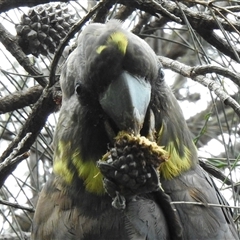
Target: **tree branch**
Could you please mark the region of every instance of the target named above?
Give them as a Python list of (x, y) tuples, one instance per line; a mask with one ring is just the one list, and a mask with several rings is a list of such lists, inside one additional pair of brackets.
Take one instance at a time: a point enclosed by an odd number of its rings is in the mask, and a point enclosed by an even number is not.
[(29, 154), (30, 153), (26, 152), (22, 154), (17, 156), (14, 158), (10, 155), (4, 162), (0, 163), (0, 189), (4, 183), (5, 179), (9, 176), (19, 163), (20, 163), (25, 159), (29, 157)]
[(120, 3), (125, 5), (133, 7), (149, 13), (153, 15), (154, 16), (158, 17), (157, 13), (161, 14), (163, 16), (167, 17), (172, 20), (178, 23), (182, 23), (182, 19), (175, 15), (175, 13), (171, 11), (169, 11), (169, 9), (164, 7), (161, 0), (161, 4), (157, 3), (156, 1), (150, 0), (130, 0), (132, 1), (126, 0), (119, 0)]
[[(154, 16), (158, 13), (180, 24), (184, 24), (184, 19), (182, 15), (182, 10), (186, 16), (194, 29), (200, 28), (205, 29), (213, 30), (214, 29), (219, 29), (219, 26), (215, 18), (206, 13), (198, 12), (194, 11), (179, 1), (177, 6), (175, 2), (167, 0), (161, 0), (161, 4), (159, 4), (155, 1), (151, 0), (130, 0), (132, 1), (124, 0), (120, 0), (119, 2), (125, 5), (128, 5), (149, 13)], [(236, 30), (240, 31), (240, 23), (236, 21), (230, 20), (226, 21), (225, 19), (218, 17), (219, 22), (225, 30), (235, 32)], [(181, 8), (179, 10), (178, 4)]]
[[(0, 158), (0, 162), (3, 162), (14, 150), (17, 146), (28, 133), (31, 133), (31, 135), (24, 143), (15, 155), (16, 156), (20, 155), (29, 150), (29, 149), (34, 142), (39, 133), (44, 126), (46, 122), (48, 116), (55, 110), (56, 106), (56, 104), (53, 98), (53, 93), (54, 87), (50, 87), (52, 88), (47, 88), (44, 90), (42, 95), (38, 101), (35, 105), (30, 115), (16, 137), (15, 138), (9, 145), (7, 149), (5, 150)], [(7, 175), (1, 175), (0, 173), (0, 188), (4, 183), (9, 174)], [(19, 163), (17, 163), (10, 165), (12, 166), (8, 169), (8, 173), (10, 173), (15, 170), (15, 169), (18, 164)]]
[(135, 9), (131, 7), (125, 6), (121, 6), (118, 10), (118, 11), (114, 16), (115, 19), (120, 19), (118, 20), (124, 21), (133, 13)]
[(47, 80), (43, 77), (39, 77), (42, 73), (34, 66), (33, 65), (29, 59), (19, 46), (17, 41), (16, 37), (9, 33), (0, 22), (0, 40), (1, 42), (5, 47), (19, 63), (29, 74), (34, 76), (38, 76), (35, 80), (42, 86), (45, 87), (47, 84)]
[(231, 79), (234, 83), (240, 87), (240, 74), (236, 73), (235, 73), (227, 68), (222, 67), (213, 65), (202, 65), (194, 67), (191, 73), (192, 77), (199, 75), (210, 73), (216, 73), (223, 76)]
[(216, 178), (220, 180), (229, 186), (233, 186), (234, 191), (238, 194), (239, 194), (239, 189), (240, 189), (238, 185), (229, 178), (226, 176), (219, 170), (213, 166), (207, 163), (200, 159), (199, 158), (200, 165), (204, 170)]
[(225, 92), (224, 91), (220, 85), (214, 81), (202, 75), (196, 75), (194, 72), (195, 67), (191, 67), (181, 63), (177, 61), (174, 61), (168, 58), (160, 56), (159, 59), (163, 66), (172, 70), (182, 75), (183, 76), (193, 79), (193, 80), (198, 82), (208, 88), (212, 91), (219, 97), (221, 101), (233, 108), (237, 115), (240, 117), (240, 105), (230, 96)]
[(95, 16), (94, 16), (92, 20), (94, 21), (92, 22), (98, 22), (102, 23), (106, 22), (107, 16), (109, 14), (110, 10), (112, 7), (116, 2), (116, 0), (106, 0), (104, 4), (104, 6), (100, 7), (102, 6), (96, 6), (97, 10), (98, 9)]
[[(177, 16), (182, 19), (182, 20), (184, 24), (182, 13), (181, 11), (183, 11), (191, 25), (194, 29), (199, 29), (199, 28), (207, 30), (219, 29), (219, 26), (215, 18), (206, 13), (198, 12), (192, 10), (181, 2), (179, 1), (178, 3), (181, 8), (180, 10), (177, 4), (176, 4), (171, 1), (165, 0), (161, 0), (162, 4), (160, 4), (170, 12), (175, 14)], [(236, 21), (231, 20), (225, 21), (226, 20), (218, 17), (218, 22), (221, 23), (222, 27), (226, 30), (231, 32), (235, 32), (235, 29), (240, 30), (240, 23)]]
[(229, 43), (217, 35), (213, 30), (209, 30), (202, 28), (195, 28), (196, 32), (207, 42), (213, 46), (221, 52), (227, 56), (238, 62), (239, 62), (240, 53), (240, 49), (232, 45), (230, 47)]
[(24, 92), (16, 92), (9, 95), (5, 97), (0, 98), (0, 114), (13, 111), (30, 105), (36, 102), (42, 94), (43, 90), (42, 86), (38, 86), (35, 86), (29, 89)]
[[(152, 16), (148, 13), (146, 13), (142, 14), (139, 18), (139, 21), (138, 22), (134, 27), (132, 31), (133, 33), (137, 35), (138, 34), (139, 34), (144, 26), (150, 21), (151, 17)], [(157, 30), (156, 28), (155, 31)]]
[(30, 212), (34, 212), (35, 210), (34, 208), (30, 207), (23, 206), (16, 203), (12, 203), (5, 200), (0, 199), (0, 204), (1, 204), (15, 208), (25, 210)]

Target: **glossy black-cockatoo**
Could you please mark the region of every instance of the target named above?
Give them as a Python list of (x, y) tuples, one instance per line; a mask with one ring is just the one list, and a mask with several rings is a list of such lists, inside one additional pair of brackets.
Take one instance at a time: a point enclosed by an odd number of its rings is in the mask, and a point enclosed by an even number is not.
[[(62, 92), (62, 105), (54, 139), (54, 157), (53, 174), (42, 190), (35, 213), (31, 238), (35, 240), (97, 240), (123, 240), (134, 239), (138, 240), (185, 239), (238, 239), (230, 211), (226, 208), (210, 207), (207, 203), (226, 204), (209, 175), (199, 166), (197, 152), (180, 108), (173, 94), (165, 82), (162, 67), (156, 55), (146, 42), (130, 32), (123, 29), (120, 22), (112, 20), (105, 24), (94, 23), (87, 26), (78, 37), (77, 47), (71, 54), (62, 70), (60, 81)], [(170, 205), (167, 201), (201, 202), (206, 205), (181, 204)]]

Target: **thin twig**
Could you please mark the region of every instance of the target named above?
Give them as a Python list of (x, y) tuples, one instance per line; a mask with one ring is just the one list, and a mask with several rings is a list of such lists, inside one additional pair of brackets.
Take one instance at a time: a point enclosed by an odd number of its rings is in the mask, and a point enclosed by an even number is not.
[(162, 5), (162, 3), (160, 4), (157, 2), (153, 0), (130, 0), (132, 1), (126, 0), (119, 0), (120, 3), (125, 5), (137, 8), (141, 10), (149, 13), (153, 15), (158, 17), (158, 14), (160, 14), (178, 23), (182, 23), (182, 22), (181, 18), (177, 16)]
[[(18, 145), (26, 135), (28, 133), (32, 133), (31, 135), (23, 145), (21, 149), (18, 152), (19, 155), (29, 150), (29, 149), (34, 142), (39, 133), (45, 124), (48, 116), (56, 109), (56, 103), (53, 98), (53, 92), (54, 86), (51, 88), (45, 88), (40, 98), (36, 104), (35, 104), (31, 113), (25, 123), (23, 127), (22, 127), (17, 135), (14, 139), (9, 145), (7, 149), (5, 150), (0, 158), (0, 162), (3, 162), (12, 152)], [(12, 166), (8, 169), (8, 173), (6, 174), (0, 174), (0, 188), (4, 183), (5, 181), (8, 176), (16, 167), (18, 163), (10, 165)]]
[(1, 204), (12, 207), (19, 209), (25, 210), (31, 212), (35, 212), (35, 209), (31, 207), (23, 206), (16, 203), (13, 203), (0, 199), (0, 204)]
[(208, 203), (198, 202), (194, 202), (178, 201), (174, 201), (170, 203), (173, 205), (183, 204), (188, 205), (199, 205), (207, 207), (216, 207), (225, 208), (240, 209), (240, 207), (238, 206), (231, 206), (219, 204)]
[(143, 14), (139, 17), (139, 21), (138, 22), (134, 27), (132, 31), (135, 34), (139, 34), (144, 26), (148, 23), (151, 18), (151, 15), (149, 13), (145, 13)]
[(49, 77), (49, 75), (31, 75), (27, 74), (29, 75), (25, 74), (10, 72), (5, 70), (0, 67), (0, 71), (6, 75), (10, 75), (8, 76), (13, 75), (23, 77), (34, 78), (34, 79), (36, 78)]
[[(199, 28), (207, 29), (208, 30), (219, 29), (219, 26), (214, 17), (209, 15), (209, 14), (194, 11), (190, 8), (185, 5), (181, 2), (179, 1), (178, 3), (181, 8), (181, 9), (187, 17), (189, 21), (194, 29)], [(222, 27), (226, 30), (230, 32), (234, 32), (236, 28), (237, 29), (240, 30), (240, 23), (236, 21), (230, 20), (227, 22), (224, 20), (226, 19), (218, 18), (218, 22), (221, 23)], [(168, 11), (173, 12), (178, 16), (181, 17), (181, 12), (177, 5), (172, 2), (173, 1), (162, 0), (162, 4)]]
[(106, 0), (104, 7), (100, 7), (98, 11), (97, 11), (95, 15), (92, 19), (93, 22), (98, 22), (102, 23), (106, 22), (108, 14), (109, 14), (110, 10), (112, 7), (117, 1), (118, 0), (108, 0), (107, 2)]
[(0, 164), (0, 171), (1, 169), (1, 165), (2, 165), (6, 162), (11, 161), (11, 159), (13, 159), (17, 154), (23, 146), (25, 143), (29, 138), (32, 134), (33, 133), (27, 133), (25, 137), (20, 141), (15, 149), (14, 148), (11, 154), (10, 154), (8, 158), (4, 159), (6, 160)]
[[(19, 163), (23, 160), (29, 157), (29, 153), (27, 152), (26, 152), (22, 154), (13, 158), (12, 158), (11, 154), (7, 159), (6, 158), (4, 162), (0, 163), (0, 173), (3, 174), (3, 172), (7, 172), (7, 170), (5, 170), (11, 166), (9, 165), (15, 165), (13, 164)], [(14, 155), (16, 154), (13, 150)]]
[(30, 156), (28, 152), (24, 152), (23, 154), (19, 155), (18, 154), (21, 149), (32, 134), (33, 133), (27, 133), (25, 137), (19, 142), (16, 148), (14, 148), (10, 155), (2, 162), (0, 164), (0, 171), (1, 175), (5, 173), (3, 172), (7, 172), (8, 174), (8, 168), (10, 168), (10, 166), (20, 162)]
[(172, 70), (182, 75), (183, 76), (190, 78), (208, 88), (212, 91), (219, 97), (221, 101), (233, 108), (237, 115), (240, 117), (240, 105), (229, 95), (228, 95), (218, 83), (202, 75), (196, 75), (191, 73), (194, 72), (194, 67), (191, 67), (174, 60), (161, 56), (159, 56), (159, 59), (163, 66)]
[(133, 13), (135, 9), (131, 7), (127, 6), (121, 6), (118, 10), (118, 11), (113, 17), (114, 19), (118, 19), (122, 21), (124, 21)]
[[(196, 32), (207, 42), (225, 55), (236, 61), (240, 61), (238, 59), (240, 55), (240, 49), (236, 47), (238, 46), (233, 46), (233, 44), (229, 45), (225, 39), (216, 34), (214, 30), (211, 30), (205, 29), (202, 27), (198, 27), (200, 28), (195, 28)], [(236, 52), (237, 54), (239, 56), (236, 56)], [(234, 51), (231, 50), (234, 49)]]
[(240, 74), (236, 73), (232, 71), (227, 68), (222, 67), (213, 65), (202, 65), (194, 67), (193, 67), (191, 75), (194, 76), (210, 73), (216, 73), (228, 78), (229, 78), (236, 84), (240, 87)]
[(223, 189), (223, 190), (229, 188), (234, 189), (234, 190), (236, 194), (239, 194), (239, 187), (240, 187), (238, 183), (236, 183), (229, 178), (229, 177), (225, 175), (218, 169), (212, 165), (200, 159), (199, 160), (200, 166), (207, 172), (213, 176), (229, 186), (229, 187)]

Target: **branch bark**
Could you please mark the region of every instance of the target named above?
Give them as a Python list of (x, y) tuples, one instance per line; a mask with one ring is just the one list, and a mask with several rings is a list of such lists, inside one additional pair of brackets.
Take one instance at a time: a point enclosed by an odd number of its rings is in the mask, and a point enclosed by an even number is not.
[(18, 92), (12, 93), (12, 94), (5, 97), (0, 98), (0, 114), (13, 111), (18, 109), (23, 108), (30, 105), (30, 104), (34, 104), (39, 98), (41, 95), (43, 90), (42, 86), (40, 86), (38, 85), (31, 88), (24, 92)]
[(0, 22), (0, 41), (5, 47), (19, 63), (30, 75), (34, 76), (38, 76), (38, 77), (34, 79), (42, 86), (45, 87), (47, 84), (47, 80), (43, 77), (39, 77), (43, 74), (34, 66), (33, 65), (30, 60), (22, 50), (19, 46), (17, 41), (16, 37), (9, 33)]
[[(56, 103), (53, 96), (54, 87), (50, 87), (52, 88), (46, 88), (43, 92), (42, 96), (41, 97), (35, 105), (30, 115), (24, 125), (21, 129), (18, 134), (8, 147), (3, 153), (1, 157), (0, 158), (0, 162), (2, 162), (8, 157), (27, 134), (27, 133), (31, 133), (31, 135), (24, 143), (18, 151), (18, 153), (14, 156), (16, 156), (20, 155), (29, 150), (41, 130), (44, 126), (46, 122), (48, 116), (54, 111), (56, 107)], [(15, 170), (15, 169), (18, 164), (19, 163), (16, 163), (11, 165), (11, 166), (8, 170), (8, 174), (6, 174), (0, 175), (0, 188), (4, 183), (9, 174), (10, 173)]]
[(240, 117), (240, 106), (231, 96), (226, 93), (218, 83), (202, 75), (196, 75), (194, 72), (195, 67), (191, 67), (181, 63), (177, 61), (174, 61), (168, 58), (160, 56), (159, 59), (163, 66), (172, 70), (182, 75), (183, 76), (193, 79), (193, 80), (198, 82), (212, 91), (219, 97), (221, 101), (233, 108), (237, 115)]

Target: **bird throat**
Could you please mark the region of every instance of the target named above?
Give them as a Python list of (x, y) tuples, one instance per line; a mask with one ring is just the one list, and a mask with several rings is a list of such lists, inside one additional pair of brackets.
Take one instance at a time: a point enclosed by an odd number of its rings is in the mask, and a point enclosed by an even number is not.
[[(63, 178), (67, 185), (71, 185), (75, 179), (80, 178), (83, 182), (85, 189), (89, 192), (98, 195), (105, 195), (105, 190), (103, 184), (103, 176), (98, 168), (96, 163), (99, 159), (83, 159), (81, 155), (80, 149), (73, 149), (71, 141), (66, 142), (62, 141), (59, 141), (55, 151), (54, 159), (53, 172), (57, 175)], [(178, 150), (179, 149), (178, 145), (181, 145), (180, 140), (176, 138), (176, 141), (174, 142), (169, 139), (163, 148), (168, 154), (169, 158), (164, 162), (160, 166), (158, 170), (161, 178), (167, 179), (171, 179), (178, 176), (183, 172), (189, 170), (192, 166), (192, 160), (193, 156), (190, 150), (187, 146), (182, 146), (183, 152), (181, 155)], [(150, 141), (159, 144), (160, 140), (164, 133), (165, 129), (162, 127), (156, 135), (155, 128), (155, 120), (154, 116), (152, 112), (148, 116), (148, 122), (147, 126), (148, 130), (145, 130), (145, 137)], [(117, 135), (116, 129), (111, 127), (111, 123), (106, 120), (105, 123), (105, 130), (108, 136), (110, 144), (113, 146)], [(106, 153), (108, 150), (106, 148)], [(100, 158), (103, 156), (98, 156)]]

